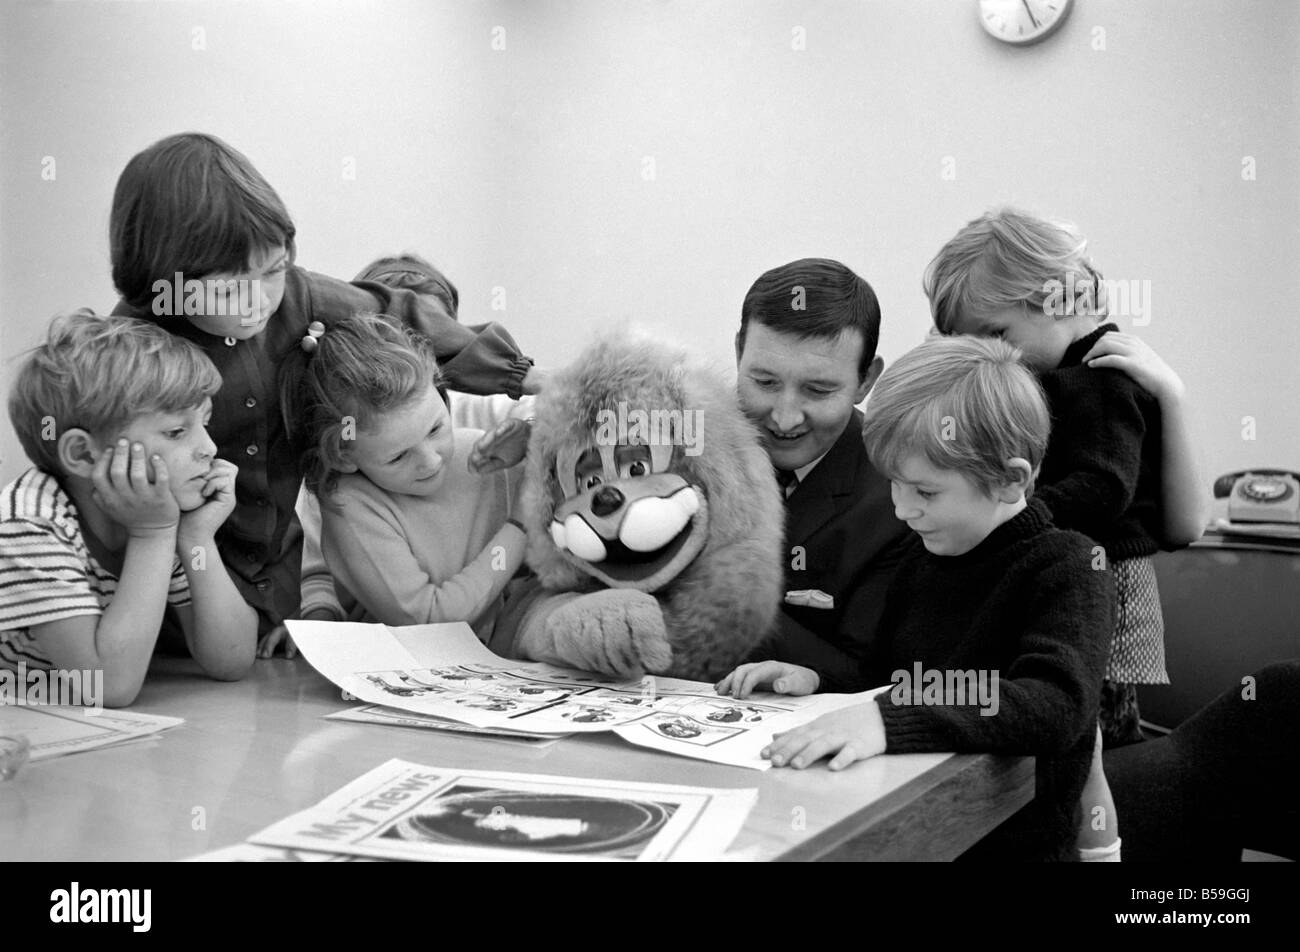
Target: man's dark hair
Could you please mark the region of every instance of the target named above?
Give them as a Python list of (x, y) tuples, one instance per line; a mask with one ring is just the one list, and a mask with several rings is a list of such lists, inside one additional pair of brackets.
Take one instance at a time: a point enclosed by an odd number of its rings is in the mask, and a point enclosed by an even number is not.
[(742, 306), (741, 325), (737, 337), (737, 352), (742, 354), (750, 321), (799, 338), (837, 338), (845, 329), (852, 328), (862, 333), (863, 347), (859, 368), (859, 380), (864, 379), (875, 356), (881, 315), (876, 296), (869, 283), (840, 262), (822, 258), (805, 258), (767, 271), (756, 280), (746, 295)]

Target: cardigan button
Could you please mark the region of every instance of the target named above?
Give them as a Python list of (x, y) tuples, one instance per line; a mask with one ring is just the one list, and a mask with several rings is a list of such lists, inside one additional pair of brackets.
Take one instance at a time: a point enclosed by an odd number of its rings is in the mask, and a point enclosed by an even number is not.
[(245, 406), (250, 409), (256, 406), (257, 401), (254, 397), (250, 396), (245, 400)]
[(229, 347), (235, 346), (237, 342), (236, 338), (232, 337), (226, 337), (224, 340), (225, 345)]
[(251, 444), (246, 447), (246, 454), (251, 457), (256, 456), (258, 452), (258, 448), (256, 444)]

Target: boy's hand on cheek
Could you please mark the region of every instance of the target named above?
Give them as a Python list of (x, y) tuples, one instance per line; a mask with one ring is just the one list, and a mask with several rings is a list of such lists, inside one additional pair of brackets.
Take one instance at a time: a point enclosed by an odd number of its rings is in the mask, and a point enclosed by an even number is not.
[(825, 714), (810, 723), (775, 736), (772, 743), (760, 753), (777, 767), (788, 765), (800, 769), (811, 765), (826, 756), (831, 755), (830, 770), (840, 770), (854, 762), (884, 753), (886, 748), (885, 729), (879, 707), (874, 700)]
[[(180, 515), (179, 507), (171, 492), (169, 476), (161, 457), (155, 456), (147, 462), (143, 444), (132, 445), (122, 439), (104, 451), (96, 461), (91, 476), (93, 499), (110, 518), (127, 529), (131, 536), (151, 535), (172, 529), (177, 525)], [(150, 464), (153, 470), (152, 481), (149, 472)]]
[(235, 483), (238, 469), (235, 464), (215, 458), (200, 491), (205, 501), (199, 506), (180, 515), (181, 533), (190, 538), (211, 538), (235, 508)]

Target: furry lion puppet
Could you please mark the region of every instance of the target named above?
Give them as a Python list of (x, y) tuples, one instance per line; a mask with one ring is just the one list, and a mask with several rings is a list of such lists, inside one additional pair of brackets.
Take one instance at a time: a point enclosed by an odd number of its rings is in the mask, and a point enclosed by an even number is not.
[(492, 644), (499, 653), (626, 677), (650, 673), (710, 681), (732, 670), (770, 633), (781, 598), (784, 511), (770, 461), (727, 385), (705, 369), (689, 364), (686, 352), (648, 340), (606, 337), (589, 347), (571, 366), (553, 377), (540, 397), (528, 451), (522, 514), (528, 538), (526, 562), (539, 576), (534, 588), (507, 608)]

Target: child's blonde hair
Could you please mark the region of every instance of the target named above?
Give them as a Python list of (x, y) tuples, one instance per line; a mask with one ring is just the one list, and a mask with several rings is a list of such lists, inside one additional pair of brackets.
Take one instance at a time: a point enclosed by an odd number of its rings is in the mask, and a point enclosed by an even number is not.
[(309, 352), (295, 347), (282, 368), (282, 400), (286, 431), (294, 436), (303, 461), (304, 481), (308, 489), (327, 502), (343, 472), (339, 465), (348, 460), (346, 445), (356, 430), (368, 428), (387, 411), (400, 408), (421, 397), (432, 384), (447, 400), (432, 341), (416, 331), (400, 326), (387, 315), (359, 314), (329, 326)]
[(220, 390), (222, 379), (218, 370), (198, 346), (151, 323), (128, 317), (101, 317), (86, 309), (54, 317), (48, 329), (45, 342), (32, 350), (13, 380), (7, 403), (11, 423), (26, 454), (35, 465), (51, 473), (61, 474), (56, 438), (71, 428), (83, 429), (99, 440), (117, 436), (116, 432), (135, 418), (148, 413), (169, 413), (197, 406)]
[(1085, 254), (1087, 242), (1071, 223), (1048, 220), (1010, 207), (992, 210), (967, 224), (944, 245), (928, 266), (922, 281), (936, 328), (943, 334), (954, 333), (961, 318), (972, 315), (985, 315), (1020, 306), (1062, 316), (1085, 312), (1101, 317), (1108, 313), (1105, 285), (1101, 275)]
[(863, 436), (870, 461), (888, 478), (896, 477), (905, 458), (919, 454), (938, 469), (959, 471), (987, 494), (1008, 481), (1007, 460), (1018, 457), (1027, 460), (1035, 474), (1045, 454), (1051, 422), (1044, 394), (1034, 374), (1019, 361), (1019, 350), (999, 340), (966, 336), (933, 337), (906, 354), (886, 370), (873, 389), (865, 411)]

